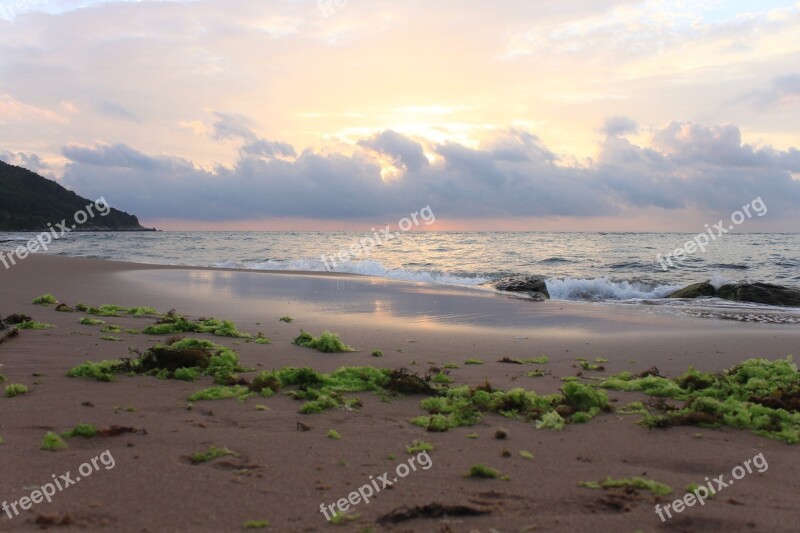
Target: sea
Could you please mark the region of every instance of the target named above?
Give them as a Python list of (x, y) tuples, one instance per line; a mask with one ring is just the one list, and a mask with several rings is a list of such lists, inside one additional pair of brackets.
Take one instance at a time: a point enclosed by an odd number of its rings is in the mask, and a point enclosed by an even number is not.
[[(800, 233), (727, 233), (681, 260), (672, 260), (674, 268), (658, 260), (693, 239), (695, 234), (667, 233), (546, 232), (406, 232), (386, 241), (381, 233), (345, 231), (319, 232), (213, 232), (207, 231), (185, 232), (163, 231), (155, 232), (73, 232), (52, 243), (45, 253), (150, 264), (221, 267), (238, 269), (343, 272), (418, 283), (486, 288), (488, 282), (510, 275), (528, 274), (545, 276), (551, 299), (621, 304), (686, 305), (663, 297), (688, 284), (709, 280), (717, 286), (730, 282), (755, 281), (800, 287)], [(736, 304), (714, 298), (704, 300), (700, 307), (711, 311), (738, 309), (768, 312), (767, 306)], [(32, 233), (0, 233), (0, 249), (11, 249), (37, 236)], [(779, 314), (794, 324), (797, 314), (783, 308)]]

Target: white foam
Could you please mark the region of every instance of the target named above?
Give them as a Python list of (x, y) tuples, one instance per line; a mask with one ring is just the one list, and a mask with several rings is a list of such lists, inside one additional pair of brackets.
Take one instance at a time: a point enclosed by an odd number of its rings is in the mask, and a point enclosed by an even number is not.
[(715, 273), (709, 280), (710, 284), (714, 286), (718, 290), (722, 285), (734, 283), (732, 281), (726, 278), (722, 274)]
[(681, 288), (683, 285), (666, 285), (652, 286), (644, 283), (623, 281), (619, 282), (610, 281), (607, 277), (590, 279), (577, 279), (568, 277), (563, 279), (551, 278), (546, 280), (548, 291), (553, 300), (590, 300), (613, 299), (654, 299), (661, 298)]
[[(402, 281), (428, 283), (442, 285), (475, 286), (487, 282), (488, 278), (477, 276), (462, 276), (433, 271), (415, 270), (399, 268), (388, 268), (378, 261), (372, 260), (352, 262), (339, 263), (331, 272), (357, 274), (378, 277)], [(278, 261), (270, 260), (262, 262), (240, 262), (228, 261), (214, 265), (225, 268), (242, 268), (262, 270), (307, 271), (322, 272), (327, 271), (321, 260), (313, 259), (301, 259), (289, 261)]]

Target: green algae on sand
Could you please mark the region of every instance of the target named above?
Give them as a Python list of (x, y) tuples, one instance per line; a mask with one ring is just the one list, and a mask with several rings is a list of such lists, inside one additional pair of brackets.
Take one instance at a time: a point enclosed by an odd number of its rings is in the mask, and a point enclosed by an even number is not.
[(293, 344), (317, 350), (324, 353), (349, 352), (355, 351), (353, 348), (343, 343), (339, 338), (338, 334), (327, 331), (323, 332), (319, 337), (315, 337), (301, 329), (300, 335), (293, 340)]
[(749, 359), (719, 374), (704, 373), (691, 368), (685, 374), (673, 379), (652, 375), (634, 378), (628, 371), (611, 377), (601, 383), (601, 387), (617, 390), (642, 392), (648, 395), (674, 399), (685, 402), (681, 408), (660, 414), (646, 414), (639, 422), (647, 428), (664, 428), (677, 425), (696, 425), (708, 427), (728, 426), (741, 429), (748, 429), (758, 435), (794, 444), (800, 441), (800, 374), (790, 356), (783, 360)]
[(604, 480), (599, 482), (591, 481), (579, 482), (579, 486), (592, 489), (602, 489), (627, 488), (643, 490), (647, 490), (657, 496), (666, 496), (672, 493), (673, 489), (667, 485), (651, 480), (644, 479), (639, 477), (616, 479), (609, 476)]

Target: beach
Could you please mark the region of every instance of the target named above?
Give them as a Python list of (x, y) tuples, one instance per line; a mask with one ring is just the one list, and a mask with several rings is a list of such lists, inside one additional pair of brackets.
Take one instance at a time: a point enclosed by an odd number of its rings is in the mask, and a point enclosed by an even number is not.
[[(213, 384), (209, 376), (193, 382), (124, 375), (109, 383), (65, 376), (68, 370), (84, 362), (131, 357), (164, 340), (163, 336), (124, 333), (151, 324), (154, 318), (126, 316), (103, 319), (122, 328), (118, 342), (102, 341), (99, 328), (77, 324), (84, 313), (62, 313), (30, 302), (48, 292), (66, 304), (150, 306), (162, 312), (172, 309), (191, 318), (210, 317), (232, 320), (241, 331), (270, 337), (270, 345), (193, 333), (237, 351), (243, 365), (257, 371), (306, 366), (327, 374), (343, 366), (370, 366), (424, 373), (429, 367), (446, 368), (455, 385), (477, 386), (487, 381), (496, 389), (524, 388), (542, 394), (558, 393), (566, 376), (604, 377), (626, 371), (636, 374), (657, 367), (662, 376), (675, 377), (693, 367), (704, 372), (720, 372), (750, 358), (780, 359), (796, 354), (800, 335), (796, 325), (747, 323), (673, 315), (641, 305), (631, 306), (562, 301), (531, 302), (476, 288), (409, 283), (347, 274), (175, 267), (35, 255), (0, 273), (0, 316), (21, 312), (54, 328), (24, 331), (0, 344), (0, 372), (8, 383), (26, 384), (30, 392), (14, 398), (0, 398), (1, 501), (15, 501), (47, 482), (108, 450), (116, 462), (17, 516), (0, 515), (0, 530), (24, 531), (62, 520), (59, 530), (169, 531), (240, 531), (248, 521), (268, 521), (267, 531), (325, 531), (331, 529), (319, 506), (335, 502), (408, 459), (407, 446), (417, 439), (434, 444), (429, 469), (413, 471), (365, 502), (352, 506), (353, 520), (342, 523), (342, 531), (796, 531), (800, 474), (795, 446), (728, 427), (713, 429), (685, 426), (651, 430), (636, 424), (637, 416), (604, 411), (585, 424), (569, 424), (558, 432), (488, 412), (478, 424), (432, 433), (408, 421), (425, 413), (414, 394), (382, 398), (368, 391), (355, 394), (363, 404), (355, 410), (332, 409), (316, 414), (299, 414), (300, 403), (286, 395), (188, 402), (189, 395)], [(761, 453), (770, 468), (747, 475), (712, 498), (661, 521), (653, 506), (681, 498), (687, 486), (724, 473)], [(137, 430), (117, 436), (68, 439), (69, 449), (53, 452), (39, 450), (45, 432), (62, 433), (81, 423)], [(660, 498), (646, 491), (613, 492), (579, 486), (583, 482), (639, 477), (670, 485), (676, 493)], [(314, 335), (334, 330), (355, 352), (324, 353), (292, 344), (301, 329)], [(235, 454), (195, 465), (188, 458), (213, 446), (227, 448)], [(476, 463), (497, 469), (507, 479), (476, 479), (465, 476)], [(644, 395), (610, 390), (608, 397), (614, 407), (645, 399)], [(578, 360), (605, 360), (602, 370), (582, 370)], [(544, 364), (507, 364), (498, 361), (544, 357)], [(391, 514), (401, 508), (420, 509), (413, 517)], [(536, 368), (544, 371), (542, 377), (527, 377)], [(436, 516), (440, 508), (461, 509)], [(468, 359), (480, 359), (484, 364), (463, 364)]]

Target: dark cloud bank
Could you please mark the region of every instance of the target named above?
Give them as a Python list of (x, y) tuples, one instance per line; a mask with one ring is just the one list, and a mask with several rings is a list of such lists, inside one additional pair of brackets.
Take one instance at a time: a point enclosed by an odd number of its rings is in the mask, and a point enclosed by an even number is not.
[[(215, 222), (286, 217), (347, 220), (375, 218), (390, 220), (431, 204), (439, 216), (465, 219), (560, 216), (579, 217), (618, 215), (629, 209), (656, 207), (667, 209), (692, 208), (713, 213), (730, 213), (760, 195), (774, 216), (796, 218), (800, 211), (800, 182), (791, 175), (800, 172), (800, 151), (793, 148), (787, 151), (743, 145), (739, 129), (733, 125), (713, 126), (687, 122), (673, 122), (656, 132), (650, 147), (635, 146), (623, 136), (637, 130), (635, 122), (622, 116), (609, 119), (602, 130), (605, 135), (598, 157), (584, 166), (559, 166), (557, 157), (531, 133), (513, 130), (476, 150), (453, 142), (425, 147), (415, 140), (390, 130), (361, 141), (355, 155), (322, 154), (309, 149), (297, 154), (291, 145), (259, 138), (236, 116), (221, 115), (214, 127), (214, 138), (242, 140), (238, 161), (233, 168), (219, 166), (212, 171), (201, 169), (185, 158), (147, 155), (125, 145), (68, 146), (62, 151), (68, 162), (62, 182), (87, 198), (108, 197), (115, 206), (146, 218), (172, 218)], [(384, 183), (374, 156), (377, 152), (403, 170), (402, 178)], [(432, 163), (426, 156), (425, 150), (439, 155)]]

